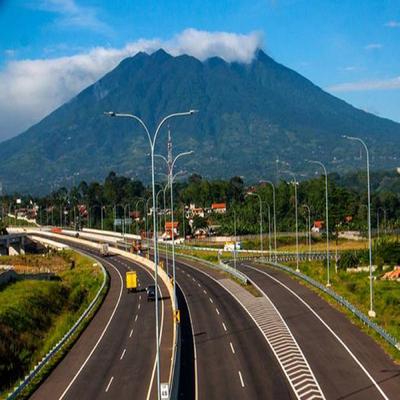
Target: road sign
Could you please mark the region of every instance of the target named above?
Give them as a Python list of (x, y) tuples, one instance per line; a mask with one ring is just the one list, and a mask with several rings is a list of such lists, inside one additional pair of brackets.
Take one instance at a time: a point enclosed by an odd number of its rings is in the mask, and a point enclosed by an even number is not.
[(167, 383), (161, 383), (160, 386), (161, 396), (161, 400), (169, 400), (169, 384)]
[(114, 225), (117, 226), (121, 226), (122, 224), (122, 219), (114, 219)]

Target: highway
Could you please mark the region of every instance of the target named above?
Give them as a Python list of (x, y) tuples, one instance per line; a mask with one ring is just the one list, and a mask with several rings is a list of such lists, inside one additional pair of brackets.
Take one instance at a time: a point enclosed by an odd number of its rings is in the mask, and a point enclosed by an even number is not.
[(376, 399), (400, 399), (400, 367), (394, 364), (378, 345), (349, 321), (346, 316), (331, 306), (314, 292), (292, 279), (286, 274), (273, 268), (250, 263), (242, 263), (238, 268), (260, 287), (263, 292), (270, 298), (284, 318), (289, 328), (299, 344), (311, 367), (327, 399), (365, 400)]
[[(86, 329), (65, 357), (32, 396), (33, 400), (74, 399), (156, 399), (155, 354), (155, 329), (154, 302), (147, 302), (145, 287), (155, 282), (149, 271), (137, 264), (118, 256), (99, 258), (96, 253), (79, 245), (79, 250), (98, 258), (106, 268), (111, 278), (109, 292), (100, 308)], [(171, 363), (172, 339), (172, 310), (165, 286), (160, 282), (160, 287), (163, 298), (160, 302), (160, 326), (161, 344), (160, 348), (161, 382), (168, 382)], [(137, 270), (140, 288), (137, 293), (127, 293), (125, 286), (125, 273), (128, 269)], [(71, 247), (78, 247), (70, 244)]]
[(184, 261), (177, 261), (177, 281), (185, 297), (191, 322), (192, 332), (194, 340), (195, 365), (193, 369), (195, 373), (194, 382), (195, 387), (193, 391), (196, 399), (223, 399), (227, 398), (236, 399), (295, 399), (294, 395), (265, 339), (253, 321), (237, 301), (214, 280), (195, 268), (191, 263)]

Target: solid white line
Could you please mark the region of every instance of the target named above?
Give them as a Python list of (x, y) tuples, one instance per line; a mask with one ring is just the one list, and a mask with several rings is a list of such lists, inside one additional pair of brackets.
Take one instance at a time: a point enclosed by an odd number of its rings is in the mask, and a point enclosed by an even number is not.
[(230, 342), (230, 346), (233, 354), (235, 354), (235, 352), (232, 342)]
[(315, 316), (328, 330), (339, 342), (353, 359), (367, 376), (385, 400), (390, 400), (383, 391), (378, 384), (361, 363), (356, 356), (352, 353), (350, 349), (343, 341), (330, 327), (309, 305), (308, 303), (303, 300), (300, 296), (276, 278), (265, 272), (253, 267), (246, 264), (246, 267), (250, 268), (257, 271), (262, 274), (267, 276), (273, 280), (278, 283), (287, 290), (307, 307)]
[(109, 389), (114, 378), (115, 377), (111, 377), (111, 378), (105, 390), (105, 392), (108, 392)]
[(126, 352), (126, 349), (124, 349), (121, 355), (120, 360), (122, 360)]
[(218, 309), (219, 308), (216, 308), (216, 312), (219, 316), (220, 314), (220, 313)]
[(133, 329), (132, 329), (129, 336), (131, 338), (133, 334)]
[(224, 322), (222, 322), (223, 327), (225, 331), (227, 331), (226, 324), (225, 326)]
[[(164, 301), (161, 301), (161, 325), (160, 327), (158, 345), (160, 346), (162, 339), (163, 330), (164, 318)], [(157, 358), (155, 355), (155, 359), (153, 368), (152, 375), (147, 395), (146, 400), (150, 400), (151, 390), (152, 388), (155, 375), (157, 363)], [(157, 287), (161, 295), (162, 295), (162, 293), (159, 284)], [(160, 353), (160, 357), (161, 359), (161, 355)]]
[(136, 322), (138, 318), (138, 314), (137, 316), (136, 314), (134, 322), (135, 321)]
[(245, 387), (244, 381), (243, 380), (242, 375), (240, 371), (238, 371), (239, 377), (241, 382), (241, 386), (244, 387)]
[[(68, 391), (84, 368), (96, 349), (101, 341), (111, 322), (119, 305), (120, 301), (123, 291), (124, 286), (122, 277), (119, 271), (115, 266), (108, 262), (106, 262), (110, 266), (115, 269), (119, 276), (120, 280), (120, 293), (111, 315), (108, 321), (99, 338), (86, 359), (81, 366), (64, 391), (59, 398), (59, 400), (63, 399)], [(103, 263), (106, 261), (102, 260)]]

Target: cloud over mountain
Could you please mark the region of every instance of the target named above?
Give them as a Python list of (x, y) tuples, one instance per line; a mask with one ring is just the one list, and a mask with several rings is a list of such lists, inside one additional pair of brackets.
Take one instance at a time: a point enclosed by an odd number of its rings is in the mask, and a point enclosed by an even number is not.
[(45, 59), (23, 60), (13, 60), (8, 62), (4, 69), (0, 71), (0, 118), (0, 140), (11, 137), (26, 129), (56, 108), (73, 97), (80, 91), (94, 82), (107, 72), (112, 69), (124, 58), (132, 56), (141, 51), (151, 53), (160, 48), (164, 48), (168, 52), (173, 55), (187, 54), (203, 60), (213, 56), (218, 56), (229, 62), (236, 61), (246, 63), (252, 62), (256, 49), (262, 46), (262, 35), (256, 32), (245, 34), (239, 34), (224, 32), (210, 32), (193, 29), (187, 29), (167, 40), (155, 39), (141, 39), (128, 43), (121, 48), (97, 47), (73, 56)]

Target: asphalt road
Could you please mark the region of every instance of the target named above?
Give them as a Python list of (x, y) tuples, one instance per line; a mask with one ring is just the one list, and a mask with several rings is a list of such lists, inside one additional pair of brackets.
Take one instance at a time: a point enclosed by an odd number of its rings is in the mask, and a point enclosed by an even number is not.
[(233, 297), (215, 281), (198, 270), (188, 266), (186, 262), (177, 261), (177, 281), (185, 297), (190, 317), (196, 358), (195, 363), (194, 398), (203, 399), (294, 399), (293, 393), (261, 332), (245, 311)]
[[(88, 326), (68, 353), (31, 397), (36, 400), (71, 399), (156, 399), (155, 354), (155, 323), (154, 302), (148, 302), (145, 289), (149, 285), (154, 283), (152, 276), (144, 267), (118, 256), (111, 256), (106, 258), (99, 258), (107, 270), (111, 279), (109, 291), (102, 305)], [(171, 361), (172, 337), (172, 317), (171, 304), (165, 286), (160, 282), (161, 293), (164, 298), (160, 302), (160, 324), (163, 328), (162, 332), (160, 356), (161, 362), (161, 382), (168, 381)], [(129, 269), (136, 270), (140, 287), (136, 293), (127, 293), (125, 286), (125, 272)], [(80, 249), (93, 256), (98, 256), (98, 253), (79, 245)]]
[[(249, 263), (244, 263), (238, 268), (243, 272), (259, 286), (273, 302), (283, 317), (306, 357), (327, 399), (365, 400), (382, 399), (400, 399), (400, 367), (394, 364), (378, 345), (374, 341), (355, 326), (340, 312), (331, 306), (311, 290), (292, 279), (286, 274), (273, 268)], [(332, 329), (332, 333), (321, 319)], [(309, 307), (304, 304), (299, 298), (303, 300)], [(338, 339), (335, 335), (339, 337), (343, 344)]]

